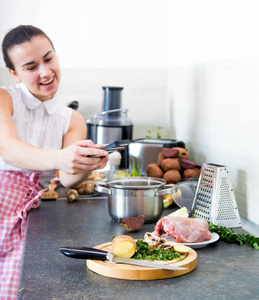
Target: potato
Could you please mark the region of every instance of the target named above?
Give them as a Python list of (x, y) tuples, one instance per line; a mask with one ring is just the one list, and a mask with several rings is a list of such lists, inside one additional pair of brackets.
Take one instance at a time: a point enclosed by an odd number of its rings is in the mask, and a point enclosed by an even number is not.
[(145, 220), (145, 216), (142, 215), (140, 216), (125, 218), (120, 218), (119, 221), (119, 225), (125, 230), (129, 232), (133, 232), (139, 230), (142, 226), (143, 225)]
[(158, 155), (157, 164), (160, 168), (161, 166), (162, 161), (166, 158), (162, 153), (161, 151)]
[(167, 183), (172, 183), (176, 184), (176, 183), (180, 182), (181, 179), (181, 175), (179, 171), (177, 170), (170, 170), (166, 172), (165, 172), (163, 176), (163, 178), (166, 182)]
[(188, 169), (184, 170), (183, 174), (183, 178), (196, 178), (200, 176), (200, 168), (194, 168), (192, 169)]
[(152, 177), (162, 178), (163, 176), (163, 172), (160, 167), (156, 164), (154, 163), (150, 163), (152, 164), (148, 164), (146, 168), (146, 172), (147, 176)]
[(112, 242), (112, 250), (113, 254), (118, 256), (123, 257), (129, 258), (133, 256), (135, 253), (137, 248), (135, 240), (131, 237), (127, 235), (122, 235), (115, 237)]
[(201, 168), (201, 166), (191, 161), (184, 159), (179, 159), (179, 162), (183, 169), (188, 169), (197, 168)]
[(185, 245), (172, 241), (168, 241), (165, 243), (170, 245), (173, 250), (174, 248), (175, 247), (183, 246)]
[(175, 251), (181, 254), (185, 254), (189, 252), (191, 249), (190, 247), (183, 245), (175, 245), (174, 248)]
[(162, 148), (161, 152), (165, 158), (177, 158), (179, 154), (179, 150), (176, 148), (169, 148), (163, 147), (165, 148)]
[(181, 158), (186, 159), (188, 160), (189, 158), (189, 154), (187, 150), (183, 148), (179, 147), (175, 147), (172, 149), (178, 150), (179, 152), (177, 156), (177, 158)]
[(161, 168), (162, 168), (164, 172), (166, 172), (170, 170), (176, 170), (181, 171), (182, 169), (182, 167), (181, 166), (178, 158), (167, 158), (163, 160), (161, 164)]

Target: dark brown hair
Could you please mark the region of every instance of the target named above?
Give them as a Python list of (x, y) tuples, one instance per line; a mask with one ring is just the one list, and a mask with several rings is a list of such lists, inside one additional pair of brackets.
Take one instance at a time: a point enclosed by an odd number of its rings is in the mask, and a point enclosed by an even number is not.
[(47, 35), (40, 29), (31, 25), (21, 25), (9, 31), (4, 38), (2, 43), (2, 47), (3, 57), (7, 68), (14, 70), (14, 66), (7, 52), (15, 46), (31, 40), (33, 37), (41, 35), (45, 36), (50, 42), (54, 50), (54, 48), (53, 44)]

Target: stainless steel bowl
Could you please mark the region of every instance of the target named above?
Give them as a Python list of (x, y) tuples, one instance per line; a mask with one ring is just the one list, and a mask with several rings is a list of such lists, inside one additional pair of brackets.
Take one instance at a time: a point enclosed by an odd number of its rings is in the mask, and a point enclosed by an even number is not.
[(176, 192), (172, 194), (173, 199), (174, 201), (180, 208), (185, 207), (186, 207), (189, 213), (191, 212), (192, 206), (194, 199), (195, 194), (197, 186), (197, 181), (195, 180), (190, 180), (186, 181), (183, 181), (175, 185), (178, 187), (178, 188)]
[(95, 189), (99, 192), (108, 194), (108, 210), (111, 217), (117, 222), (118, 222), (120, 218), (129, 217), (133, 217), (141, 215), (145, 215), (145, 223), (149, 223), (156, 222), (162, 214), (163, 210), (163, 195), (171, 194), (177, 192), (177, 187), (173, 185), (166, 185), (166, 183), (163, 179), (148, 177), (124, 177), (122, 178), (115, 178), (107, 181), (105, 185), (97, 183)]

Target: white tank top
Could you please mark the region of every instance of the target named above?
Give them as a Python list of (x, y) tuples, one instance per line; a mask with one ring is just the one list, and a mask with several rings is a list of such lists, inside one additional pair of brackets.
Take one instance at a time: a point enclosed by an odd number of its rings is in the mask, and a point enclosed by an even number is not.
[[(36, 147), (50, 149), (61, 149), (63, 137), (67, 132), (69, 127), (72, 111), (72, 109), (63, 105), (59, 104), (57, 94), (52, 99), (43, 102), (32, 95), (23, 83), (19, 83), (12, 87), (1, 87), (4, 89), (11, 95), (14, 109), (13, 114), (13, 120), (17, 129), (20, 139)], [(4, 162), (0, 155), (0, 170), (19, 171), (30, 174), (32, 171), (22, 170)], [(42, 172), (43, 176), (54, 174), (53, 172)]]

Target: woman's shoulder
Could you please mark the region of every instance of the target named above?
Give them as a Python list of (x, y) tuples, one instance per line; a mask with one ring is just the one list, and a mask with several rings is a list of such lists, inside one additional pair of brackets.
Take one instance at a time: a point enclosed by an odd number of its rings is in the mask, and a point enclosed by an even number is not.
[(1, 97), (5, 97), (10, 96), (10, 94), (5, 87), (0, 87), (0, 95)]
[(21, 96), (21, 89), (19, 84), (14, 85), (16, 86), (1, 86), (0, 89), (1, 96), (5, 97), (9, 97), (8, 96), (12, 98)]
[(78, 112), (72, 109), (71, 118), (70, 122), (69, 129), (79, 128), (82, 129), (86, 128), (86, 122), (82, 115)]
[(71, 120), (72, 122), (76, 124), (80, 124), (81, 122), (81, 124), (86, 122), (82, 115), (78, 112), (72, 109)]
[(20, 90), (20, 84), (18, 83), (14, 84), (16, 85), (4, 86), (0, 86), (0, 90), (13, 91)]
[(12, 97), (11, 95), (5, 88), (1, 87), (0, 88), (0, 98), (1, 102), (6, 101), (12, 101)]
[(12, 115), (13, 113), (13, 103), (12, 98), (8, 91), (2, 88), (0, 88), (0, 108), (2, 112), (5, 111), (10, 111)]

